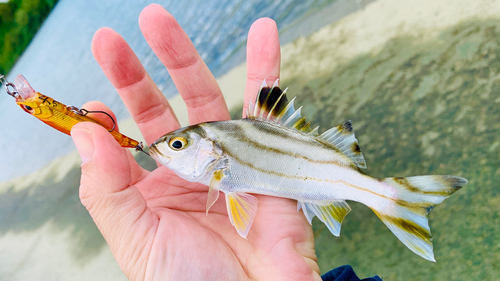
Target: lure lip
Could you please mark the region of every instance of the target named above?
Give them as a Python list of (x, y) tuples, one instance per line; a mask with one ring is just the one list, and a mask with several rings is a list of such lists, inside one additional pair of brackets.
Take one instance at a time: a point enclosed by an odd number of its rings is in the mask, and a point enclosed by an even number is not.
[(16, 99), (18, 102), (27, 100), (36, 96), (36, 92), (31, 86), (24, 76), (20, 73), (15, 79), (14, 83), (15, 87), (16, 90), (19, 95)]

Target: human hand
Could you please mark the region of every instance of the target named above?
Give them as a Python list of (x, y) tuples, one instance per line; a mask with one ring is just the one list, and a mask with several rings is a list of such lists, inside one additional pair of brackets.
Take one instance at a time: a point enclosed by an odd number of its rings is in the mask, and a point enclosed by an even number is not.
[[(111, 135), (102, 127), (91, 123), (81, 123), (72, 128), (72, 136), (83, 161), (80, 191), (80, 198), (108, 243), (115, 258), (126, 276), (132, 280), (241, 280), (245, 279), (264, 280), (321, 280), (316, 260), (312, 229), (302, 213), (297, 212), (297, 203), (293, 200), (255, 194), (259, 201), (258, 210), (247, 240), (240, 237), (229, 221), (223, 196), (213, 205), (207, 217), (204, 211), (209, 187), (185, 181), (163, 166), (150, 173), (139, 166), (128, 150), (121, 148)], [(141, 29), (148, 43), (168, 70), (179, 92), (186, 103), (191, 124), (230, 119), (229, 114), (221, 92), (214, 78), (187, 36), (172, 16), (159, 5), (150, 5), (142, 11), (139, 21)], [(92, 45), (93, 54), (106, 75), (117, 90), (149, 145), (165, 133), (178, 129), (180, 125), (167, 101), (146, 72), (138, 59), (122, 37), (109, 28), (102, 28), (95, 34)], [(273, 81), (279, 77), (280, 53), (277, 26), (271, 19), (260, 19), (252, 25), (248, 37), (247, 64), (248, 70), (245, 97), (245, 109), (249, 99), (255, 99), (262, 80)], [(83, 106), (89, 110), (103, 110), (112, 114), (106, 106), (96, 101)]]

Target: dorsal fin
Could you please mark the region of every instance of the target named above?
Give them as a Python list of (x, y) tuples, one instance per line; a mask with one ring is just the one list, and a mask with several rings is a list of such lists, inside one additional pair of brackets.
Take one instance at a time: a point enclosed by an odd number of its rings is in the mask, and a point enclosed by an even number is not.
[(247, 111), (247, 118), (250, 118), (277, 123), (283, 126), (290, 127), (309, 134), (317, 135), (317, 128), (311, 128), (309, 123), (306, 122), (305, 117), (301, 116), (301, 107), (295, 111), (294, 104), (295, 97), (289, 102), (286, 96), (287, 89), (281, 90), (278, 85), (278, 80), (275, 81), (272, 87), (268, 86), (264, 79), (255, 102), (255, 105), (250, 101)]
[(316, 136), (332, 144), (352, 160), (355, 165), (360, 168), (366, 168), (366, 163), (362, 154), (356, 138), (355, 138), (351, 122), (347, 121), (340, 125), (330, 129), (319, 136), (318, 131), (319, 127), (311, 128), (310, 123), (306, 121), (305, 117), (300, 116), (302, 107), (295, 110), (294, 105), (295, 97), (289, 102), (286, 96), (286, 88), (283, 92), (278, 85), (278, 80), (275, 81), (272, 87), (268, 86), (264, 79), (254, 105), (251, 100), (247, 112), (247, 118), (256, 119), (275, 123), (298, 130), (311, 135)]
[(366, 167), (366, 163), (354, 134), (351, 121), (350, 120), (345, 122), (322, 133), (319, 137), (331, 143), (332, 144), (352, 160), (357, 167), (365, 169)]

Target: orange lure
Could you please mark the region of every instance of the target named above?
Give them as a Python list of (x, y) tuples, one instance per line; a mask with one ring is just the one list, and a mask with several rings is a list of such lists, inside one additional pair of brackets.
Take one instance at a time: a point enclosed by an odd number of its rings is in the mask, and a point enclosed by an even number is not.
[(101, 111), (88, 111), (84, 109), (79, 109), (73, 106), (67, 106), (57, 101), (34, 90), (22, 75), (17, 76), (14, 83), (9, 83), (0, 74), (0, 80), (3, 80), (7, 93), (16, 98), (16, 103), (26, 112), (32, 115), (46, 124), (68, 135), (69, 135), (73, 126), (81, 122), (92, 122), (100, 125), (106, 128), (122, 147), (131, 148), (144, 152), (142, 143), (128, 137), (115, 130), (115, 126), (107, 128), (104, 124), (86, 115), (89, 113), (100, 113), (105, 114), (112, 119), (114, 124), (116, 123), (109, 114)]

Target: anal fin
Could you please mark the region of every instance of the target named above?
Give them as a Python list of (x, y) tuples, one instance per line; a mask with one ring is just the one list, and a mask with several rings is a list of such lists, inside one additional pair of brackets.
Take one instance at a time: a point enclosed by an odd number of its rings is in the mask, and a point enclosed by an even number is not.
[(336, 201), (330, 202), (326, 205), (319, 205), (311, 203), (299, 202), (306, 217), (310, 224), (316, 215), (327, 227), (333, 235), (338, 236), (340, 235), (341, 225), (344, 218), (351, 210), (350, 206), (344, 201)]
[(231, 223), (236, 229), (239, 235), (246, 238), (253, 222), (255, 215), (257, 211), (257, 205), (258, 201), (256, 197), (245, 193), (236, 192), (226, 193), (226, 202), (228, 214)]

